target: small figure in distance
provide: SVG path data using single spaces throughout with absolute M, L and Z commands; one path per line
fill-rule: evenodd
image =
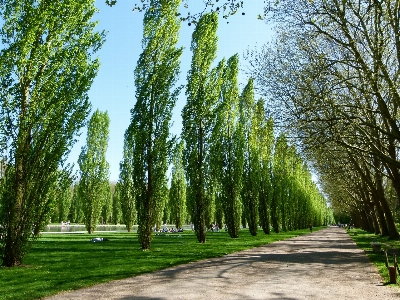
M 91 242 L 100 242 L 109 241 L 109 239 L 107 238 L 101 238 L 98 237 L 91 239 Z
M 211 223 L 209 227 L 209 230 L 213 232 L 214 230 L 214 225 Z
M 313 230 L 313 227 L 311 223 L 310 225 L 310 232 L 314 231 Z

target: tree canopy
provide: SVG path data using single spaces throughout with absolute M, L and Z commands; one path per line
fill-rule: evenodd
M 228 17 L 237 13 L 243 8 L 245 1 L 241 0 L 227 0 L 223 1 L 215 0 L 211 0 L 203 1 L 204 7 L 197 12 L 195 12 L 191 9 L 192 5 L 189 0 L 183 0 L 182 3 L 184 8 L 188 10 L 186 15 L 182 15 L 182 14 L 178 12 L 177 15 L 181 21 L 187 21 L 190 26 L 191 23 L 196 24 L 203 15 L 209 13 L 213 13 L 222 14 L 223 18 L 227 19 Z M 133 11 L 137 11 L 141 12 L 150 9 L 154 9 L 154 3 L 150 0 L 141 0 L 139 1 L 132 1 L 133 6 Z M 106 0 L 105 3 L 110 6 L 113 6 L 117 4 L 117 0 Z M 246 14 L 243 11 L 242 14 Z
M 104 33 L 95 32 L 96 22 L 91 21 L 96 11 L 93 1 L 66 0 L 62 1 L 0 1 L 0 15 L 2 19 L 0 34 L 2 41 L 2 49 L 0 53 L 0 125 L 0 153 L 5 164 L 4 175 L 1 180 L 1 191 L 0 222 L 3 233 L 1 253 L 4 266 L 19 265 L 28 250 L 29 246 L 49 220 L 53 199 L 50 195 L 55 183 L 71 170 L 65 166 L 66 156 L 74 143 L 76 134 L 84 124 L 90 108 L 87 93 L 99 68 L 99 60 L 92 57 L 104 42 Z M 67 172 L 59 172 L 62 168 Z
M 136 98 L 137 102 L 131 112 L 132 116 L 131 123 L 125 134 L 126 147 L 130 148 L 128 154 L 132 153 L 132 174 L 138 220 L 138 237 L 143 249 L 149 249 L 154 225 L 158 219 L 164 207 L 164 201 L 167 189 L 166 172 L 168 168 L 167 156 L 171 146 L 169 140 L 169 131 L 173 108 L 181 88 L 175 86 L 178 79 L 182 49 L 176 47 L 181 22 L 176 18 L 180 0 L 150 1 L 151 6 L 146 10 L 144 17 L 144 24 L 142 45 L 143 51 L 139 58 L 135 73 Z
M 80 177 L 78 187 L 78 192 L 84 215 L 84 220 L 88 233 L 92 234 L 99 221 L 103 207 L 107 202 L 110 197 L 109 172 L 109 165 L 106 159 L 106 152 L 108 145 L 109 125 L 110 121 L 107 112 L 101 112 L 97 109 L 90 119 L 87 132 L 87 144 L 82 149 L 78 161 L 80 169 Z
M 378 231 L 392 238 L 399 238 L 394 217 L 388 201 L 389 185 L 400 196 L 400 181 L 398 153 L 399 137 L 398 110 L 400 97 L 398 76 L 400 64 L 399 29 L 399 6 L 397 1 L 329 1 L 279 1 L 267 16 L 277 24 L 277 38 L 259 51 L 250 53 L 252 72 L 258 85 L 271 102 L 271 106 L 284 108 L 286 124 L 296 138 L 301 140 L 303 153 L 314 165 L 319 174 L 326 192 L 337 209 L 346 209 L 358 224 L 368 228 L 378 223 Z M 356 173 L 360 179 L 354 180 Z
M 206 230 L 210 217 L 212 180 L 209 167 L 210 159 L 211 136 L 214 118 L 213 111 L 215 105 L 218 99 L 219 92 L 221 65 L 211 70 L 211 65 L 216 56 L 218 38 L 216 34 L 218 23 L 217 15 L 215 14 L 207 14 L 201 17 L 192 35 L 192 40 L 191 49 L 193 53 L 191 67 L 188 73 L 186 90 L 187 102 L 182 111 L 182 120 L 183 126 L 182 133 L 182 137 L 185 143 L 184 158 L 186 169 L 186 176 L 188 184 L 188 193 L 189 207 L 191 215 L 198 241 L 202 243 L 206 242 Z

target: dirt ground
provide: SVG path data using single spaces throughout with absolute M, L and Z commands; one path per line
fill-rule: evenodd
M 240 252 L 235 253 L 219 258 L 211 259 L 174 267 L 148 274 L 98 285 L 83 289 L 57 295 L 46 299 L 50 300 L 73 299 L 128 299 L 149 300 L 182 299 L 298 299 L 400 299 L 400 290 L 383 285 L 383 280 L 366 256 L 355 244 L 344 229 L 332 227 L 309 234 Z

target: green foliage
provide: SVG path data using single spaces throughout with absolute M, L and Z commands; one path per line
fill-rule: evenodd
M 138 236 L 143 249 L 149 249 L 152 237 L 152 229 L 155 223 L 161 222 L 167 188 L 166 172 L 168 167 L 167 156 L 170 147 L 168 140 L 172 111 L 181 88 L 177 88 L 172 91 L 178 79 L 180 59 L 182 48 L 176 48 L 180 26 L 180 22 L 177 17 L 180 0 L 161 0 L 159 1 L 151 1 L 151 6 L 144 15 L 144 24 L 142 44 L 143 50 L 140 56 L 135 70 L 136 102 L 132 112 L 131 123 L 125 134 L 125 142 L 128 149 L 127 153 L 132 155 L 129 159 L 132 164 L 132 180 L 138 219 Z
M 169 202 L 170 198 L 169 192 L 171 191 L 167 189 L 166 192 L 166 194 L 164 198 L 164 204 L 162 216 L 161 221 L 164 224 L 172 224 L 171 218 L 170 201 Z M 158 224 L 157 225 L 158 227 Z
M 334 214 L 335 222 L 335 223 L 342 224 L 350 224 L 351 222 L 351 217 L 350 215 L 342 214 L 343 213 L 337 214 L 338 213 Z
M 71 222 L 76 223 L 82 223 L 83 221 L 84 216 L 82 208 L 82 204 L 83 206 L 80 196 L 79 198 L 78 186 L 79 188 L 79 183 L 78 183 L 74 185 L 73 190 L 72 201 L 70 210 L 71 212 Z
M 261 154 L 259 150 L 257 131 L 259 126 L 257 116 L 255 112 L 256 107 L 254 97 L 254 90 L 253 79 L 250 79 L 244 89 L 240 98 L 240 122 L 243 126 L 244 152 L 243 183 L 242 196 L 244 211 L 251 235 L 256 235 L 258 231 L 259 221 L 259 211 L 260 177 L 261 166 L 260 162 Z
M 211 65 L 216 56 L 217 46 L 217 38 L 216 33 L 218 22 L 218 17 L 216 13 L 202 15 L 192 35 L 191 49 L 193 53 L 191 64 L 191 68 L 188 73 L 186 90 L 187 102 L 182 112 L 182 121 L 183 125 L 182 136 L 185 143 L 184 157 L 186 176 L 188 183 L 188 192 L 187 197 L 192 221 L 194 224 L 197 237 L 199 242 L 205 243 L 206 239 L 206 228 L 210 215 L 209 211 L 211 206 L 210 200 L 212 181 L 209 169 L 209 153 L 211 138 L 211 133 L 213 126 L 213 109 L 218 99 L 220 78 L 221 65 L 210 72 Z
M 238 55 L 233 55 L 227 62 L 222 75 L 222 82 L 221 97 L 217 105 L 216 118 L 216 123 L 213 134 L 212 141 L 215 145 L 213 151 L 213 161 L 215 165 L 216 180 L 219 181 L 221 188 L 221 197 L 225 218 L 225 222 L 228 227 L 228 232 L 232 238 L 237 238 L 240 230 L 242 201 L 241 196 L 243 164 L 243 149 L 244 145 L 243 132 L 243 124 L 240 122 L 238 81 L 239 62 Z
M 102 113 L 97 109 L 93 114 L 88 125 L 86 146 L 82 147 L 81 153 L 79 157 L 78 162 L 80 169 L 80 179 L 78 187 L 79 198 L 80 198 L 84 215 L 84 220 L 88 233 L 92 233 L 96 227 L 101 215 L 103 207 L 110 197 L 109 174 L 109 165 L 106 159 L 106 152 L 108 144 L 109 124 L 109 118 L 107 112 Z
M 328 209 L 326 201 L 316 185 L 312 180 L 312 176 L 307 166 L 294 147 L 289 144 L 285 134 L 281 134 L 278 138 L 275 145 L 273 161 L 273 169 L 272 186 L 273 196 L 271 200 L 271 218 L 273 230 L 276 232 L 304 228 L 311 226 L 320 226 L 325 224 L 332 219 L 332 212 Z
M 121 223 L 122 217 L 121 198 L 121 184 L 122 183 L 118 182 L 113 186 L 112 195 L 112 223 L 115 225 Z
M 400 33 L 398 26 L 400 19 L 397 1 L 328 1 L 277 1 L 270 15 L 275 22 L 277 30 L 276 39 L 259 51 L 258 55 L 252 56 L 253 73 L 261 90 L 277 109 L 289 133 L 301 140 L 302 156 L 311 162 L 321 181 L 321 186 L 335 210 L 351 215 L 355 222 L 369 230 L 395 239 L 399 238 L 395 215 L 400 193 L 399 165 L 397 146 L 400 142 L 398 115 L 400 92 L 398 80 L 399 66 L 398 62 Z
M 186 188 L 187 188 L 184 171 L 183 159 L 184 143 L 181 141 L 175 145 L 173 156 L 173 161 L 172 174 L 171 185 L 169 193 L 169 203 L 171 215 L 171 220 L 175 225 L 177 229 L 181 228 L 185 221 L 187 209 L 186 208 Z
M 68 182 L 58 182 L 54 189 L 51 196 L 55 199 L 53 214 L 52 213 L 51 221 L 60 223 L 62 222 L 66 222 L 68 219 L 72 202 L 73 194 L 73 190 L 71 180 L 66 181 Z
M 270 224 L 271 206 L 273 193 L 272 180 L 272 161 L 273 149 L 275 141 L 274 136 L 274 123 L 272 118 L 267 120 L 265 114 L 264 101 L 261 99 L 257 101 L 254 113 L 254 122 L 256 129 L 257 150 L 259 162 L 259 176 L 256 182 L 259 188 L 259 214 L 261 227 L 262 227 L 265 234 L 270 234 Z
M 59 200 L 60 213 L 59 216 L 62 222 L 62 220 L 67 221 L 69 217 L 70 210 L 72 199 L 72 187 L 73 186 L 69 185 L 67 187 L 61 190 L 60 191 L 58 200 Z
M 282 224 L 282 217 L 284 221 L 286 221 L 285 216 L 281 216 L 285 211 L 286 195 L 285 191 L 286 187 L 285 181 L 287 178 L 286 174 L 287 169 L 286 165 L 287 161 L 288 148 L 289 146 L 287 140 L 286 135 L 282 134 L 277 138 L 274 151 L 273 166 L 273 195 L 271 203 L 271 219 L 273 228 L 276 233 L 280 232 Z
M 129 146 L 125 138 L 124 144 L 123 159 L 120 165 L 120 176 L 118 184 L 118 188 L 119 194 L 122 213 L 122 220 L 125 225 L 128 232 L 130 232 L 135 221 L 137 216 L 135 200 L 135 195 L 136 191 L 133 182 L 133 163 L 132 159 L 133 157 L 132 150 Z
M 224 212 L 222 198 L 221 193 L 217 187 L 215 190 L 215 222 L 221 229 L 225 221 L 224 216 Z
M 104 34 L 94 32 L 96 23 L 91 21 L 96 11 L 93 0 L 81 1 L 72 0 L 58 1 L 2 1 L 0 3 L 2 49 L 0 53 L 0 152 L 6 166 L 2 183 L 0 222 L 4 228 L 4 236 L 1 247 L 2 264 L 10 267 L 21 264 L 30 244 L 43 227 L 48 223 L 54 198 L 50 197 L 51 190 L 64 174 L 58 169 L 70 170 L 64 166 L 67 153 L 75 141 L 74 137 L 83 125 L 89 112 L 88 91 L 99 67 L 98 59 L 92 59 L 92 55 L 100 48 L 104 40 Z
M 109 185 L 105 187 L 106 191 L 105 192 L 104 201 L 101 214 L 101 219 L 102 223 L 107 224 L 113 223 L 112 222 L 112 207 L 113 203 L 112 194 L 112 188 L 110 184 L 107 184 Z
M 159 194 L 157 198 L 159 201 L 155 211 L 156 219 L 155 224 L 156 228 L 161 228 L 162 224 L 163 224 L 163 220 L 165 220 L 164 223 L 170 218 L 170 214 L 168 202 L 169 200 L 169 192 L 167 184 L 167 180 L 165 177 L 165 180 L 163 184 L 163 187 Z M 154 227 L 152 225 L 152 231 Z

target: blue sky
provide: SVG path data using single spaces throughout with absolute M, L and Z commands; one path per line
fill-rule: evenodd
M 100 11 L 96 17 L 100 22 L 98 29 L 108 31 L 104 46 L 98 53 L 101 63 L 99 72 L 90 90 L 89 95 L 92 106 L 92 112 L 97 109 L 108 112 L 110 119 L 110 130 L 107 159 L 110 165 L 110 181 L 117 181 L 119 176 L 119 164 L 122 158 L 123 140 L 124 133 L 130 122 L 130 110 L 134 107 L 135 101 L 134 72 L 137 61 L 142 50 L 141 46 L 143 13 L 132 12 L 133 1 L 125 0 L 119 0 L 117 4 L 111 8 L 105 5 L 105 0 L 97 0 L 96 4 Z M 239 13 L 226 20 L 220 18 L 218 32 L 219 41 L 217 58 L 215 64 L 223 58 L 228 58 L 238 52 L 243 68 L 246 63 L 243 59 L 243 55 L 247 48 L 253 48 L 265 44 L 271 37 L 270 27 L 262 21 L 257 19 L 257 15 L 263 12 L 264 1 L 260 0 L 245 1 L 244 11 L 245 15 Z M 194 27 L 182 22 L 179 45 L 185 48 L 181 60 L 181 69 L 180 84 L 185 84 L 187 73 L 190 67 L 191 58 L 192 54 L 190 50 L 191 37 Z M 173 120 L 172 133 L 179 135 L 181 131 L 181 112 L 186 100 L 183 89 L 173 113 Z M 77 160 L 82 147 L 85 143 L 86 136 L 84 128 L 78 141 L 70 153 L 68 162 L 74 163 L 77 170 Z M 199 11 L 204 7 L 203 0 L 189 1 L 191 13 Z M 242 89 L 247 80 L 243 72 L 239 77 Z M 186 10 L 182 7 L 182 14 L 186 16 Z

